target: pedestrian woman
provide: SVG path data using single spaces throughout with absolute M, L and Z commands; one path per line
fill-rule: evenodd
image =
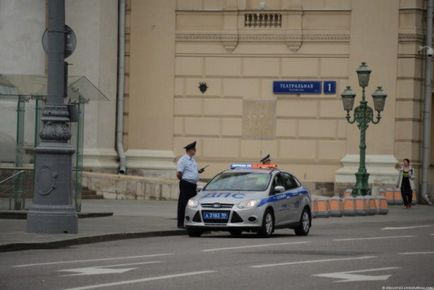
M 414 183 L 415 175 L 414 170 L 411 166 L 410 164 L 410 160 L 406 158 L 403 161 L 401 168 L 400 168 L 397 186 L 399 189 L 400 187 L 404 207 L 406 208 L 410 208 L 412 203 L 412 198 L 413 192 L 415 188 Z

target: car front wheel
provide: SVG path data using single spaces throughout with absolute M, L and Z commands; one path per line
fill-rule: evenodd
M 258 233 L 259 236 L 264 238 L 268 238 L 269 237 L 273 234 L 274 230 L 274 216 L 271 210 L 269 209 L 267 209 L 264 214 L 263 219 L 262 225 Z
M 309 211 L 306 209 L 304 209 L 301 216 L 299 224 L 294 230 L 296 235 L 301 236 L 307 236 L 309 232 L 311 224 L 311 220 Z

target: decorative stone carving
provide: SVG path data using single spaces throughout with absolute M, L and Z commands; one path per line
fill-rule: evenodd
M 290 33 L 286 35 L 287 39 L 286 44 L 289 49 L 293 52 L 296 52 L 301 48 L 303 39 L 303 35 L 301 31 L 301 29 L 299 32 L 295 33 Z
M 231 52 L 237 47 L 238 43 L 238 34 L 234 33 L 235 34 L 226 34 L 222 35 L 221 40 L 225 49 L 229 52 Z
M 276 102 L 273 100 L 245 100 L 243 106 L 244 110 L 243 119 L 243 137 L 260 139 L 265 138 L 274 138 L 275 134 L 274 130 L 275 126 L 275 110 Z
M 46 196 L 50 194 L 56 187 L 56 180 L 58 176 L 57 172 L 53 171 L 50 167 L 46 166 L 43 166 L 43 167 L 36 171 L 36 178 L 39 182 L 38 183 L 37 193 L 42 196 Z
M 61 117 L 66 118 L 63 120 L 67 121 L 69 117 L 69 113 L 67 107 L 64 105 L 56 106 L 50 105 L 46 105 L 43 112 L 43 121 L 44 119 L 48 119 L 51 117 L 57 117 L 57 118 Z
M 69 112 L 67 106 L 63 105 L 56 106 L 52 105 L 47 105 L 44 109 L 42 118 L 41 119 L 43 122 L 43 127 L 40 133 L 40 137 L 42 141 L 67 142 L 71 137 L 71 133 L 68 122 L 69 120 Z
M 64 122 L 58 122 L 46 121 L 48 122 L 44 122 L 44 125 L 40 133 L 40 138 L 44 141 L 66 142 L 71 138 L 71 132 L 68 124 Z

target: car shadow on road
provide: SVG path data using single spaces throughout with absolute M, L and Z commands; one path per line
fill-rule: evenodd
M 257 237 L 259 236 L 255 233 L 244 233 L 240 235 L 232 235 L 228 233 L 208 232 L 203 234 L 201 237 L 204 238 L 208 238 L 217 239 L 215 238 L 224 239 L 229 239 L 227 238 L 234 239 L 247 239 L 268 240 L 285 238 L 292 237 L 296 239 L 299 238 L 303 238 L 298 236 L 294 234 L 284 234 L 278 233 L 280 234 L 274 234 L 269 238 L 265 238 Z

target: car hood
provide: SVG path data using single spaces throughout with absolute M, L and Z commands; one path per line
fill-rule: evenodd
M 194 199 L 199 201 L 199 203 L 228 203 L 237 204 L 244 200 L 249 200 L 256 199 L 260 200 L 265 197 L 264 192 L 254 192 L 232 191 L 203 191 L 199 193 Z

